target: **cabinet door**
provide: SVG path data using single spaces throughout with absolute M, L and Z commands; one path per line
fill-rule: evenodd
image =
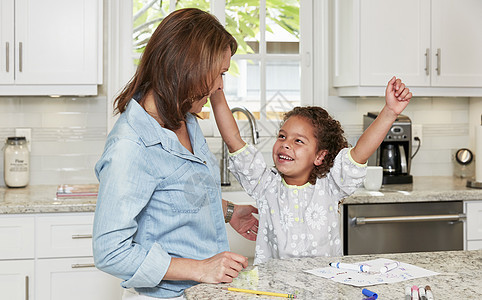
M 11 261 L 0 261 L 0 287 L 1 299 L 16 300 L 34 299 L 33 294 L 33 288 L 34 284 L 33 280 L 34 270 L 34 260 L 13 260 Z
M 58 257 L 92 256 L 92 234 L 94 213 L 84 213 L 82 214 L 52 214 L 48 216 L 43 215 L 37 218 L 37 232 L 36 249 L 37 257 L 41 258 Z
M 19 259 L 34 258 L 34 217 L 30 216 L 22 216 L 0 215 L 0 259 Z
M 40 259 L 37 261 L 36 276 L 36 293 L 37 299 L 63 300 L 67 299 L 72 300 L 117 300 L 121 298 L 122 289 L 120 285 L 121 280 L 98 270 L 93 265 L 93 258 L 65 258 L 63 259 Z
M 482 240 L 482 201 L 466 201 L 466 214 L 467 222 L 466 226 L 467 230 L 467 234 L 466 236 L 467 240 Z
M 433 57 L 432 72 L 432 86 L 482 87 L 482 58 L 481 54 L 482 44 L 482 35 L 480 31 L 482 27 L 482 1 L 478 0 L 464 0 L 460 1 L 444 0 L 432 1 L 432 53 Z
M 427 86 L 431 83 L 428 71 L 430 46 L 430 0 L 409 0 L 401 2 L 394 0 L 373 0 L 365 1 L 361 0 L 360 5 L 360 85 L 365 86 L 386 86 L 389 79 L 393 76 L 401 77 L 408 86 Z
M 0 83 L 10 84 L 14 82 L 14 13 L 14 0 L 2 0 L 0 3 Z
M 16 77 L 15 84 L 97 84 L 98 40 L 98 29 L 99 11 L 98 0 L 17 0 L 15 5 L 15 35 L 16 43 L 15 47 Z

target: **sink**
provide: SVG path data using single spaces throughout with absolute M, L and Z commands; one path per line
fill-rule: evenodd
M 243 237 L 238 233 L 228 224 L 226 224 L 226 228 L 231 251 L 245 256 L 249 258 L 254 258 L 255 248 L 255 241 L 248 240 Z M 230 201 L 238 205 L 252 205 L 256 207 L 255 200 L 250 197 L 246 192 L 242 191 L 222 191 L 222 198 L 226 200 Z

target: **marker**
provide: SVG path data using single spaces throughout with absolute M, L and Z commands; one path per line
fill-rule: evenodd
M 427 299 L 430 300 L 434 300 L 433 294 L 431 289 L 430 286 L 427 285 L 425 288 L 426 294 Z
M 381 269 L 380 267 L 380 273 L 382 273 L 383 274 L 396 268 L 399 266 L 399 262 L 394 262 L 389 264 L 385 266 L 384 265 Z
M 419 290 L 419 295 L 421 300 L 427 300 L 425 289 L 422 287 L 420 287 Z
M 335 268 L 351 270 L 362 272 L 368 272 L 370 271 L 370 267 L 367 265 L 360 265 L 352 264 L 337 262 L 335 263 L 329 263 L 330 266 Z
M 374 300 L 378 298 L 378 295 L 376 293 L 365 288 L 363 289 L 362 290 L 362 294 L 370 298 L 365 298 L 364 300 L 370 299 L 374 299 Z
M 405 291 L 405 300 L 411 300 L 412 296 L 411 298 L 411 288 L 410 286 L 406 286 Z
M 277 293 L 273 292 L 260 291 L 244 289 L 230 287 L 226 288 L 223 288 L 229 291 L 241 292 L 253 294 L 262 295 L 274 296 L 281 297 L 285 298 L 296 299 L 296 295 L 292 294 Z
M 414 287 L 413 285 L 411 289 L 412 293 L 412 300 L 419 300 L 419 291 L 418 287 L 414 285 Z

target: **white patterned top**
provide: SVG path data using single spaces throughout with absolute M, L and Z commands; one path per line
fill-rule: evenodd
M 318 178 L 315 185 L 308 183 L 302 186 L 288 185 L 274 167 L 267 167 L 262 154 L 252 145 L 247 145 L 229 156 L 229 169 L 249 195 L 256 200 L 259 212 L 259 224 L 254 265 L 263 263 L 272 258 L 282 258 L 316 256 L 342 256 L 342 245 L 340 235 L 340 215 L 338 211 L 338 204 L 344 198 L 352 194 L 362 183 L 366 174 L 366 164 L 358 164 L 351 157 L 349 148 L 342 149 L 335 158 L 334 164 L 327 176 L 323 178 Z

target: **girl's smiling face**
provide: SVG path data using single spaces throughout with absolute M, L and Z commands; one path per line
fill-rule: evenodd
M 317 150 L 317 141 L 314 132 L 313 126 L 310 121 L 305 118 L 298 116 L 293 116 L 285 121 L 279 132 L 277 140 L 273 147 L 272 153 L 274 163 L 278 171 L 282 173 L 284 179 L 287 184 L 300 186 L 306 184 L 309 180 L 310 175 L 314 167 L 320 165 L 323 161 L 326 150 Z

